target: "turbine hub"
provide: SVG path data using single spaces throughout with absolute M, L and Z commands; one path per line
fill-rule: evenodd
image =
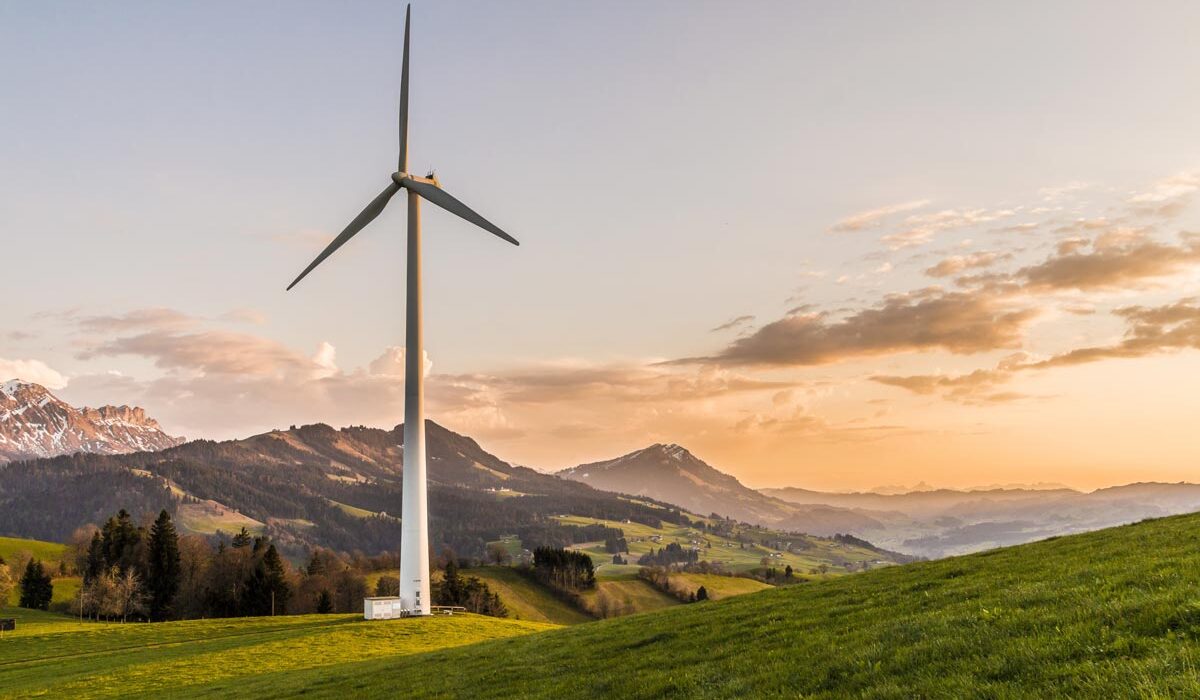
M 403 185 L 405 180 L 411 179 L 411 175 L 403 171 L 399 171 L 392 174 L 391 178 L 396 184 Z

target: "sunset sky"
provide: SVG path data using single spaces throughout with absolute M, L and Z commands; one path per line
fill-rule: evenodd
M 412 170 L 435 168 L 444 186 L 523 242 L 515 249 L 430 206 L 424 210 L 429 415 L 509 461 L 547 470 L 610 457 L 656 442 L 677 442 L 749 485 L 855 489 L 885 485 L 1055 483 L 1088 488 L 1139 480 L 1200 481 L 1200 91 L 1200 3 L 1182 2 L 1111 8 L 1102 3 L 542 2 L 423 2 L 413 6 Z M 226 439 L 300 423 L 395 425 L 402 417 L 404 208 L 401 200 L 291 293 L 283 288 L 383 186 L 395 165 L 402 3 L 47 3 L 0 4 L 0 291 L 0 376 L 39 381 L 73 404 L 137 403 L 175 434 Z

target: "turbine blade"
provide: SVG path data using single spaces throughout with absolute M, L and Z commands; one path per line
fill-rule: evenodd
M 409 58 L 411 3 L 406 10 L 402 67 L 401 90 L 399 112 L 399 145 L 398 172 L 407 172 L 408 151 L 408 118 L 409 96 Z
M 404 186 L 415 192 L 423 198 L 453 214 L 488 231 L 501 238 L 515 245 L 520 245 L 517 240 L 490 222 L 463 203 L 436 185 L 412 179 L 405 179 Z
M 286 289 L 289 290 L 296 286 L 302 279 L 339 248 L 377 217 L 384 210 L 389 200 L 402 188 L 397 184 L 393 182 L 371 202 L 364 209 L 316 258 Z

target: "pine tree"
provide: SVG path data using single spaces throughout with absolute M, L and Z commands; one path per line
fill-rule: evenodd
M 232 546 L 235 548 L 241 548 L 249 546 L 252 542 L 252 537 L 245 527 L 243 526 L 238 534 L 233 537 L 232 542 Z
M 115 517 L 110 517 L 102 529 L 102 541 L 106 566 L 118 566 L 122 572 L 137 566 L 138 561 L 138 549 L 143 531 L 134 526 L 130 514 L 122 508 Z
M 268 593 L 271 597 L 271 614 L 286 614 L 288 601 L 292 592 L 287 582 L 286 572 L 281 558 L 274 544 L 270 544 L 267 549 L 259 565 L 264 572 L 264 578 Z
M 393 597 L 399 595 L 399 579 L 393 576 L 383 575 L 378 578 L 375 589 L 375 596 L 380 597 Z
M 53 590 L 52 580 L 40 560 L 31 560 L 28 563 L 20 581 L 20 607 L 31 609 L 47 610 L 51 601 Z
M 177 533 L 168 513 L 164 508 L 150 529 L 148 581 L 150 615 L 152 620 L 161 620 L 166 618 L 181 582 L 181 567 Z
M 316 606 L 316 612 L 319 614 L 327 614 L 332 612 L 333 608 L 333 604 L 331 595 L 328 590 L 322 589 L 318 596 Z
M 443 580 L 435 597 L 440 605 L 456 606 L 462 605 L 465 597 L 462 583 L 458 574 L 458 565 L 455 556 L 449 556 L 444 571 Z

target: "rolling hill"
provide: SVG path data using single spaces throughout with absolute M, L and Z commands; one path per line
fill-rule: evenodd
M 388 430 L 357 427 L 338 429 L 319 424 L 269 432 L 241 440 L 221 442 L 199 440 L 161 451 L 116 455 L 81 454 L 13 463 L 0 469 L 0 534 L 64 542 L 75 529 L 88 523 L 101 523 L 121 507 L 140 518 L 166 508 L 186 534 L 234 533 L 241 527 L 270 536 L 288 556 L 301 557 L 314 545 L 372 554 L 394 550 L 400 541 L 400 518 L 403 426 Z M 543 545 L 564 546 L 602 542 L 625 528 L 700 527 L 712 520 L 648 498 L 629 498 L 581 483 L 510 464 L 487 452 L 475 441 L 429 421 L 427 427 L 431 544 L 436 552 L 450 547 L 459 557 L 482 559 L 487 543 L 508 537 L 518 551 Z M 777 529 L 769 532 L 744 531 L 751 545 L 784 540 L 820 554 L 815 539 Z M 867 551 L 863 556 L 899 562 L 903 558 L 884 551 Z M 729 532 L 746 530 L 733 523 L 719 524 Z M 837 567 L 840 561 L 832 554 L 821 562 Z
M 407 697 L 528 697 L 724 698 L 729 697 L 1195 697 L 1200 691 L 1195 661 L 1200 652 L 1200 580 L 1200 515 L 1172 517 L 965 556 L 913 564 L 567 628 L 464 616 L 361 624 L 345 616 L 219 620 L 151 625 L 78 625 L 65 617 L 23 612 L 16 644 L 0 646 L 0 665 L 6 681 L 0 696 L 36 688 L 86 697 L 146 694 L 170 688 L 172 697 L 200 697 L 232 692 L 257 697 L 384 696 L 402 688 Z
M 781 696 L 832 697 L 1195 697 L 1200 691 L 1194 660 L 1200 652 L 1200 584 L 1193 573 L 1200 567 L 1200 516 L 1182 516 L 960 557 L 889 568 L 865 574 L 559 630 L 498 643 L 486 643 L 387 662 L 375 661 L 291 676 L 288 682 L 316 697 L 334 696 L 350 678 L 367 679 L 363 693 L 398 687 L 419 688 L 418 697 L 499 697 L 515 691 L 525 697 L 676 697 L 705 698 Z M 269 689 L 271 679 L 256 679 L 248 689 Z
M 814 534 L 859 533 L 869 529 L 883 529 L 883 524 L 870 516 L 843 508 L 821 504 L 798 505 L 760 493 L 743 485 L 734 477 L 711 466 L 680 445 L 674 444 L 656 444 L 649 447 L 609 460 L 576 466 L 557 472 L 560 477 L 588 484 L 598 489 L 644 497 L 674 504 L 698 514 L 715 513 L 747 522 Z
M 80 578 L 76 576 L 63 576 L 59 574 L 59 562 L 63 560 L 68 551 L 64 544 L 26 539 L 6 537 L 0 537 L 0 559 L 4 560 L 10 568 L 15 584 L 19 579 L 23 570 L 21 562 L 31 559 L 41 560 L 47 567 L 53 577 L 54 588 L 51 603 L 51 610 L 66 612 L 80 585 Z M 0 600 L 0 607 L 17 604 L 20 594 L 18 587 L 14 585 L 6 601 Z

